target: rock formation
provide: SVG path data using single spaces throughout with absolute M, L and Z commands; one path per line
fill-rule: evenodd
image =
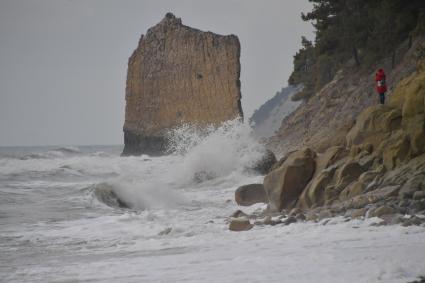
M 281 137 L 284 144 L 291 146 L 288 150 L 292 150 L 283 157 L 264 178 L 263 184 L 268 200 L 268 213 L 279 213 L 284 217 L 288 211 L 296 210 L 306 214 L 306 219 L 315 221 L 339 215 L 353 218 L 366 217 L 379 217 L 383 219 L 383 224 L 421 225 L 425 220 L 421 215 L 425 215 L 425 58 L 417 59 L 413 52 L 409 51 L 401 63 L 395 68 L 388 105 L 379 105 L 377 99 L 375 104 L 359 111 L 359 106 L 352 105 L 355 98 L 363 106 L 367 98 L 361 96 L 356 98 L 350 97 L 354 93 L 359 93 L 350 87 L 344 89 L 344 83 L 352 82 L 352 74 L 337 78 L 304 104 L 283 123 L 295 122 L 293 132 Z M 335 110 L 333 103 L 337 103 L 344 110 L 334 114 L 342 120 L 333 119 L 324 104 Z M 329 123 L 319 126 L 315 120 L 324 121 L 326 115 Z M 352 111 L 357 114 L 355 120 L 350 123 Z M 334 125 L 336 132 L 332 135 L 329 124 Z M 293 137 L 299 137 L 302 143 L 297 145 Z M 335 126 L 345 124 L 343 130 Z M 323 105 L 313 106 L 312 101 Z M 425 47 L 425 37 L 420 40 Z M 311 118 L 306 114 L 311 109 Z M 314 148 L 302 147 L 307 144 Z M 359 89 L 364 89 L 365 85 L 360 85 Z M 411 66 L 415 58 L 417 63 Z M 281 129 L 289 127 L 283 124 Z M 325 108 L 324 112 L 316 111 Z M 338 84 L 341 90 L 338 94 Z M 305 129 L 299 127 L 305 125 Z
M 224 36 L 191 28 L 182 24 L 181 20 L 169 12 L 160 23 L 149 29 L 145 36 L 142 35 L 137 48 L 129 59 L 126 89 L 126 105 L 124 129 L 124 155 L 135 154 L 162 154 L 166 149 L 167 140 L 166 135 L 169 130 L 185 123 L 199 125 L 216 124 L 242 116 L 240 85 L 240 44 L 238 38 L 234 35 Z

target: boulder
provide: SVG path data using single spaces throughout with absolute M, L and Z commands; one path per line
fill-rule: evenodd
M 394 214 L 396 212 L 393 208 L 383 205 L 385 206 L 381 206 L 373 210 L 369 213 L 369 217 L 381 217 L 385 215 Z
M 425 190 L 425 174 L 420 174 L 418 175 L 417 175 L 412 178 L 408 179 L 406 183 L 402 186 L 399 192 L 400 197 L 404 199 L 408 199 L 412 198 L 415 192 L 418 191 Z
M 362 208 L 369 204 L 377 203 L 379 201 L 387 199 L 391 197 L 393 197 L 397 196 L 400 189 L 400 185 L 395 185 L 393 186 L 389 186 L 377 189 L 373 191 L 362 194 L 354 197 L 348 200 L 341 203 L 341 205 L 348 209 L 357 208 Z
M 368 147 L 377 148 L 383 140 L 387 139 L 391 134 L 391 132 L 401 128 L 401 123 L 402 115 L 400 110 L 396 108 L 382 105 L 376 105 L 368 108 L 358 115 L 355 125 L 353 127 L 346 136 L 347 144 L 350 147 L 364 144 L 368 144 Z
M 149 29 L 146 34 L 141 36 L 137 47 L 128 61 L 126 88 L 126 101 L 124 131 L 124 141 L 125 145 L 123 155 L 135 155 L 146 154 L 157 155 L 166 153 L 169 131 L 184 124 L 194 124 L 198 126 L 218 125 L 225 121 L 236 119 L 243 116 L 241 105 L 240 78 L 240 46 L 239 39 L 234 34 L 225 36 L 203 31 L 183 25 L 181 19 L 168 12 L 160 23 Z
M 255 171 L 263 175 L 269 173 L 272 169 L 272 168 L 277 162 L 276 156 L 275 156 L 273 152 L 267 149 L 264 153 L 260 160 L 257 161 L 252 168 Z
M 332 181 L 334 174 L 336 170 L 336 167 L 333 167 L 326 170 L 322 170 L 314 179 L 312 179 L 308 185 L 302 193 L 299 199 L 298 205 L 302 208 L 308 208 L 312 206 L 320 206 L 324 205 L 325 199 L 325 190 Z
M 308 148 L 294 152 L 289 155 L 282 165 L 265 176 L 263 184 L 268 198 L 271 210 L 280 211 L 285 208 L 292 208 L 305 187 L 311 179 L 314 173 L 315 167 L 315 152 Z
M 253 226 L 247 218 L 243 217 L 238 217 L 240 218 L 233 218 L 230 220 L 229 229 L 229 230 L 234 231 L 245 231 L 250 230 Z
M 238 188 L 235 192 L 235 200 L 238 205 L 245 206 L 249 206 L 256 203 L 266 203 L 267 201 L 267 197 L 264 188 L 263 184 L 251 184 L 247 185 L 244 185 Z
M 400 165 L 404 163 L 410 159 L 410 144 L 409 137 L 401 131 L 397 132 L 399 133 L 393 135 L 387 140 L 383 142 L 380 147 L 379 151 L 382 152 L 383 162 L 384 165 L 387 170 L 391 170 Z
M 365 208 L 361 208 L 359 209 L 355 209 L 352 211 L 350 216 L 354 219 L 355 218 L 360 218 L 365 216 L 367 211 L 367 209 Z
M 314 177 L 320 174 L 322 170 L 323 170 L 334 164 L 337 161 L 347 156 L 348 152 L 347 151 L 344 147 L 340 146 L 334 146 L 329 148 L 325 151 L 326 152 L 317 155 L 316 160 L 316 165 Z

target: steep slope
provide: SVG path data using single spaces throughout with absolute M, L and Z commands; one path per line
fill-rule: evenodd
M 137 48 L 129 59 L 126 90 L 126 105 L 124 129 L 124 140 L 125 146 L 123 154 L 162 154 L 166 150 L 167 140 L 167 132 L 171 129 L 185 123 L 200 125 L 216 124 L 242 116 L 240 85 L 240 44 L 238 38 L 234 35 L 224 36 L 202 31 L 183 25 L 180 19 L 169 12 L 160 23 L 149 29 L 145 36 L 142 35 Z
M 292 151 L 305 147 L 309 147 L 321 153 L 332 145 L 345 146 L 346 136 L 348 132 L 354 124 L 359 113 L 367 107 L 378 103 L 378 97 L 374 89 L 374 69 L 370 69 L 369 73 L 348 66 L 343 70 L 339 71 L 332 81 L 326 85 L 317 93 L 284 119 L 276 135 L 270 138 L 266 145 L 279 156 L 283 156 Z M 407 42 L 396 51 L 396 67 L 391 69 L 391 59 L 383 61 L 379 66 L 384 68 L 387 72 L 387 84 L 389 88 L 388 95 L 390 95 L 396 84 L 403 78 L 408 76 L 416 70 L 416 49 L 422 40 L 416 40 L 410 48 Z
M 291 100 L 292 96 L 302 90 L 302 86 L 287 86 L 289 87 L 282 88 L 274 97 L 267 101 L 256 110 L 251 117 L 249 121 L 253 129 L 255 135 L 260 138 L 267 138 L 273 135 L 275 131 L 279 129 L 282 119 L 284 118 L 297 109 L 301 102 L 296 102 Z

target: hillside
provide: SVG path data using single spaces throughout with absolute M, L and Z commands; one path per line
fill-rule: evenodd
M 291 97 L 303 89 L 301 86 L 290 86 L 283 88 L 278 92 L 277 92 L 274 97 L 267 101 L 256 110 L 255 111 L 249 120 L 249 122 L 253 129 L 255 136 L 261 138 L 266 138 L 272 136 L 279 128 L 281 124 L 282 119 L 287 116 L 295 110 L 302 103 L 299 101 L 292 101 Z
M 409 49 L 408 42 L 403 43 L 396 51 L 396 66 L 391 69 L 391 58 L 384 59 L 366 71 L 349 66 L 340 70 L 332 80 L 291 114 L 283 119 L 281 126 L 275 135 L 268 140 L 267 146 L 279 156 L 283 156 L 292 151 L 305 147 L 309 147 L 321 153 L 332 145 L 345 146 L 347 134 L 354 124 L 359 113 L 369 106 L 378 104 L 378 96 L 374 89 L 374 74 L 377 67 L 383 67 L 387 73 L 388 96 L 391 97 L 393 89 L 404 78 L 416 71 L 417 49 L 424 43 L 423 38 L 417 38 Z

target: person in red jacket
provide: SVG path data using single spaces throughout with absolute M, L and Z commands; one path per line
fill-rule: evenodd
M 380 103 L 383 104 L 385 103 L 385 92 L 387 91 L 386 82 L 386 76 L 384 70 L 381 68 L 380 68 L 375 75 L 376 89 L 376 90 L 379 95 L 380 99 Z

